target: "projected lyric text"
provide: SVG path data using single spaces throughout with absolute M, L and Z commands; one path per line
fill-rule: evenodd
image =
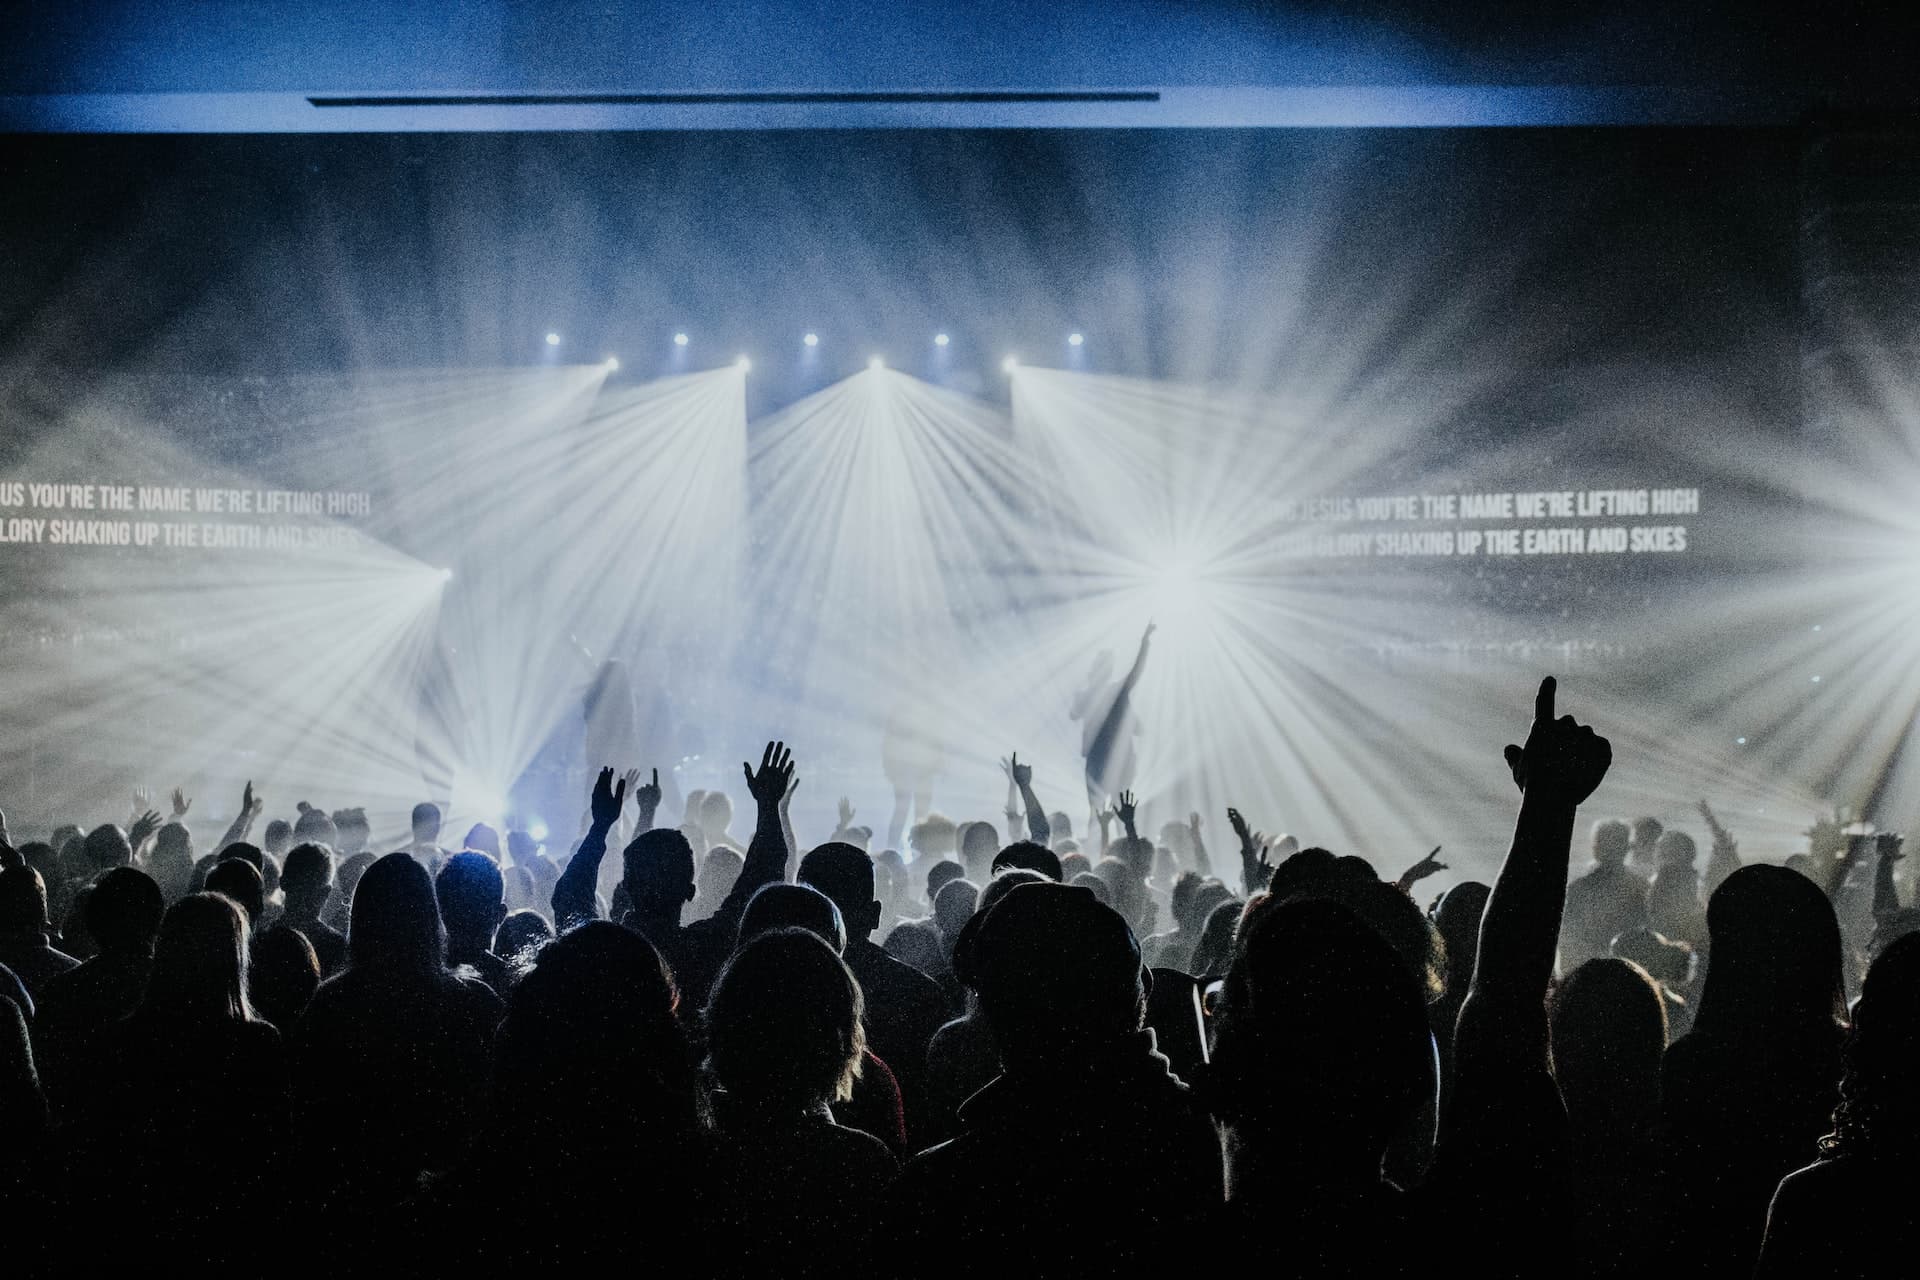
M 100 480 L 0 480 L 0 544 L 30 547 L 121 547 L 210 554 L 233 551 L 295 554 L 360 546 L 367 536 L 351 524 L 372 515 L 373 502 L 366 492 L 136 484 Z
M 1688 519 L 1701 513 L 1701 491 L 1694 487 L 1653 487 L 1326 496 L 1280 503 L 1278 519 L 1299 527 L 1282 538 L 1281 553 L 1296 557 L 1333 559 L 1683 554 L 1690 549 Z

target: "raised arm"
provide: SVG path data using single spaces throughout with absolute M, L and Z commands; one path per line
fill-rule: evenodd
M 264 806 L 264 800 L 255 794 L 251 780 L 245 784 L 242 804 L 233 821 L 214 846 L 214 851 L 217 855 L 231 845 L 245 840 Z
M 754 893 L 767 884 L 786 880 L 789 851 L 783 818 L 783 804 L 795 781 L 792 755 L 782 742 L 769 742 L 766 747 L 759 772 L 743 761 L 747 788 L 756 805 L 756 824 L 739 877 L 714 917 L 728 927 L 737 922 Z
M 1262 835 L 1251 830 L 1243 815 L 1235 808 L 1228 808 L 1229 824 L 1238 839 L 1242 872 L 1242 884 L 1245 897 L 1250 898 L 1265 891 L 1272 878 L 1273 868 L 1267 858 Z
M 1522 796 L 1511 847 L 1497 878 L 1483 914 L 1477 968 L 1459 1019 L 1456 1044 L 1464 1093 L 1469 1072 L 1488 1093 L 1505 1091 L 1510 1081 L 1505 1072 L 1547 1071 L 1548 1046 L 1545 1004 L 1561 923 L 1577 809 L 1603 780 L 1611 761 L 1610 743 L 1569 716 L 1555 718 L 1556 681 L 1548 676 L 1538 690 L 1533 721 L 1525 746 L 1506 746 L 1506 761 Z
M 1156 629 L 1156 624 L 1149 622 L 1142 635 L 1134 662 L 1122 682 L 1121 691 L 1124 695 L 1131 695 L 1142 675 L 1149 651 L 1151 637 Z
M 608 835 L 619 819 L 625 802 L 626 780 L 615 781 L 614 771 L 609 767 L 600 770 L 592 793 L 588 831 L 554 887 L 551 903 L 556 930 L 562 932 L 574 925 L 599 918 L 596 890 L 601 865 L 606 851 Z
M 1019 793 L 1024 810 L 1030 839 L 1042 845 L 1049 845 L 1050 827 L 1045 812 L 1039 803 L 1032 787 L 1032 766 L 1019 764 L 1016 752 L 1007 763 L 1008 775 Z M 1012 825 L 1014 814 L 1009 810 L 1009 839 L 1013 836 Z
M 1396 887 L 1410 895 L 1413 889 L 1420 881 L 1440 872 L 1448 869 L 1447 864 L 1437 861 L 1442 846 L 1436 846 L 1430 853 L 1406 869 L 1395 883 Z
M 1131 842 L 1139 839 L 1136 827 L 1137 809 L 1136 799 L 1132 791 L 1122 791 L 1115 799 L 1115 811 L 1123 826 L 1125 837 Z

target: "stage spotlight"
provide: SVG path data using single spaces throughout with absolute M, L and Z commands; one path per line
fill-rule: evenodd
M 673 344 L 679 347 L 684 347 L 688 345 L 689 341 L 688 335 L 684 332 L 676 332 L 673 336 Z
M 1068 337 L 1069 346 L 1078 347 L 1082 346 L 1084 342 L 1084 338 L 1082 334 L 1078 332 L 1073 332 Z
M 942 332 L 936 334 L 934 338 L 935 345 L 941 347 L 945 347 L 949 345 L 950 339 L 947 333 Z
M 1008 355 L 1003 361 L 1001 366 L 1003 373 L 1011 375 L 1019 368 L 1020 362 L 1017 356 L 1013 355 Z
M 545 341 L 548 346 L 558 346 L 561 340 L 561 336 L 556 332 L 548 332 L 545 336 Z
M 808 347 L 817 347 L 819 340 L 818 335 L 813 332 L 809 332 L 804 335 L 803 340 L 804 345 Z
M 738 356 L 735 362 L 735 366 L 743 373 L 749 372 L 752 367 L 751 361 L 747 355 L 743 354 Z
M 528 835 L 536 842 L 543 842 L 549 836 L 549 828 L 545 821 L 536 817 L 529 824 L 526 830 Z
M 610 372 L 619 370 L 620 365 L 617 357 L 609 355 L 604 362 L 606 369 Z
M 879 370 L 885 368 L 885 362 L 881 356 L 876 355 L 871 357 L 868 362 L 868 368 L 871 370 Z

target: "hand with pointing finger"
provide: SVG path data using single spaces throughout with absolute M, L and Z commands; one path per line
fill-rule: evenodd
M 1515 783 L 1527 798 L 1575 808 L 1589 798 L 1606 774 L 1611 762 L 1610 742 L 1570 716 L 1555 717 L 1557 681 L 1551 676 L 1544 678 L 1536 695 L 1534 718 L 1524 746 L 1507 745 L 1503 753 Z

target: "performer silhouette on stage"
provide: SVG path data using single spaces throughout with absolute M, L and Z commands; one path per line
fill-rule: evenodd
M 1070 706 L 1070 717 L 1083 723 L 1083 750 L 1086 788 L 1090 810 L 1089 831 L 1097 827 L 1099 812 L 1109 795 L 1132 788 L 1137 763 L 1133 740 L 1142 729 L 1132 710 L 1131 697 L 1143 671 L 1155 625 L 1149 622 L 1141 638 L 1135 660 L 1125 677 L 1117 684 L 1109 684 L 1113 663 L 1112 651 L 1103 651 L 1095 660 L 1085 684 Z

